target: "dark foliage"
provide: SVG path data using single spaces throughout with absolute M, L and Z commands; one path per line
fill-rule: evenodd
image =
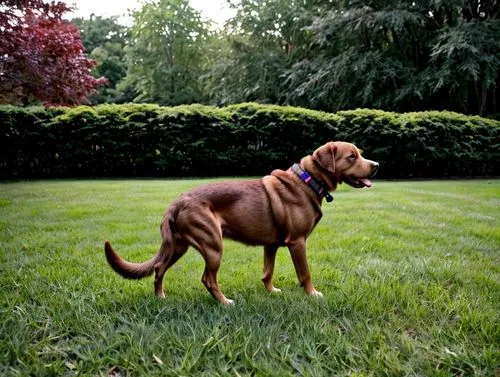
M 45 2 L 41 0 L 8 0 L 0 4 L 0 103 L 25 104 L 40 102 L 50 105 L 73 105 L 81 103 L 101 85 L 107 81 L 103 78 L 95 78 L 88 72 L 96 63 L 84 55 L 80 36 L 76 26 L 63 20 L 63 15 L 71 9 L 63 2 Z
M 264 103 L 287 104 L 332 112 L 358 108 L 374 108 L 400 112 L 430 110 L 446 110 L 492 117 L 499 113 L 500 93 L 498 89 L 500 81 L 500 9 L 498 0 L 398 0 L 345 1 L 341 0 L 241 0 L 234 7 L 239 11 L 228 24 L 228 49 L 209 68 L 207 86 L 212 103 L 224 104 L 254 101 Z
M 98 92 L 90 97 L 89 101 L 91 105 L 106 103 L 120 103 L 131 102 L 136 96 L 126 92 L 128 88 L 117 90 L 117 84 L 126 76 L 127 66 L 125 55 L 126 48 L 130 41 L 129 28 L 120 24 L 117 17 L 113 17 L 105 18 L 98 16 L 91 15 L 89 19 L 77 18 L 70 21 L 78 27 L 80 33 L 82 42 L 86 53 L 98 63 L 93 69 L 92 73 L 95 78 L 104 77 L 108 80 L 107 85 L 100 87 Z
M 231 176 L 264 175 L 276 168 L 285 168 L 326 141 L 341 140 L 353 142 L 363 149 L 365 154 L 381 163 L 380 177 L 426 177 L 499 175 L 500 122 L 477 117 L 445 112 L 427 112 L 402 114 L 371 110 L 353 110 L 332 114 L 297 108 L 247 103 L 223 108 L 195 105 L 172 107 L 161 107 L 154 105 L 101 105 L 94 108 L 83 106 L 72 108 L 21 108 L 8 106 L 0 107 L 0 146 L 0 178 L 119 176 L 159 176 L 164 177 L 187 176 Z

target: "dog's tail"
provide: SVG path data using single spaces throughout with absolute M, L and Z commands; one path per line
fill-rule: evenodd
M 155 264 L 158 258 L 158 255 L 145 262 L 141 263 L 132 263 L 127 261 L 117 254 L 111 245 L 109 241 L 105 241 L 105 250 L 106 258 L 109 264 L 115 272 L 126 278 L 131 279 L 140 279 L 144 277 L 149 276 L 153 273 Z
M 114 271 L 126 278 L 131 279 L 140 279 L 144 277 L 149 276 L 154 272 L 155 266 L 159 261 L 168 261 L 173 256 L 175 248 L 174 244 L 175 240 L 173 233 L 176 232 L 175 225 L 175 221 L 179 211 L 179 205 L 174 203 L 168 210 L 163 219 L 160 229 L 162 237 L 162 243 L 159 251 L 156 256 L 143 263 L 132 263 L 127 261 L 117 254 L 111 245 L 109 241 L 105 241 L 105 253 L 107 261 Z

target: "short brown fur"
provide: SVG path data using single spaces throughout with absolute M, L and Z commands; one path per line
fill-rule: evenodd
M 109 241 L 105 242 L 105 251 L 108 262 L 115 271 L 126 278 L 138 279 L 155 273 L 155 294 L 164 298 L 162 283 L 165 272 L 184 255 L 190 245 L 196 248 L 205 259 L 205 270 L 201 280 L 213 297 L 223 304 L 233 304 L 221 291 L 217 282 L 217 272 L 221 262 L 224 236 L 247 244 L 264 246 L 264 273 L 262 279 L 267 292 L 278 292 L 272 281 L 277 250 L 281 245 L 289 248 L 298 279 L 305 292 L 311 295 L 322 296 L 313 286 L 306 257 L 306 240 L 322 216 L 321 207 L 322 199 L 290 169 L 286 170 L 276 170 L 261 179 L 236 182 L 215 183 L 202 186 L 183 194 L 171 204 L 163 218 L 161 225 L 162 244 L 156 256 L 144 263 L 130 263 L 121 258 L 113 249 Z M 323 183 L 331 191 L 335 190 L 338 184 L 345 182 L 355 187 L 365 187 L 366 179 L 374 175 L 379 163 L 364 159 L 354 145 L 343 142 L 329 142 L 301 160 L 299 165 L 315 179 Z

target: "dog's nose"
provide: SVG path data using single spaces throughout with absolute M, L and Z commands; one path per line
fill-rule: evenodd
M 379 168 L 379 163 L 375 162 L 372 162 L 372 168 L 371 177 L 375 176 Z

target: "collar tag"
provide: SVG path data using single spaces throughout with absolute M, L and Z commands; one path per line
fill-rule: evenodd
M 303 170 L 299 164 L 295 163 L 292 167 L 292 170 L 312 189 L 320 198 L 320 199 L 324 197 L 327 202 L 331 202 L 334 198 L 328 191 L 324 185 L 316 181 L 307 171 Z

